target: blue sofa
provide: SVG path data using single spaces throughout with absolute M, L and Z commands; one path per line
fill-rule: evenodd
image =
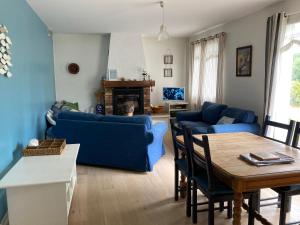
M 61 112 L 58 116 L 55 126 L 51 127 L 47 132 L 48 138 L 66 138 L 68 144 L 76 143 L 80 143 L 80 148 L 77 163 L 82 164 L 120 168 L 137 171 L 152 171 L 155 163 L 165 154 L 163 139 L 167 129 L 167 124 L 162 122 L 154 125 L 150 116 L 136 116 L 132 117 L 116 116 L 107 116 L 92 114 L 77 112 Z
M 199 112 L 181 112 L 177 113 L 176 118 L 179 123 L 180 124 L 191 127 L 194 133 L 202 134 L 215 133 L 220 133 L 243 132 L 250 132 L 256 134 L 260 134 L 260 126 L 257 122 L 257 117 L 253 111 L 236 108 L 230 107 L 226 105 L 208 102 L 205 102 Z M 234 119 L 233 124 L 217 124 L 218 122 L 223 116 L 229 117 Z

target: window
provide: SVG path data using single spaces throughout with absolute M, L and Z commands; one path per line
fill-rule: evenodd
M 287 114 L 284 117 L 298 121 L 300 121 L 300 23 L 296 23 L 287 25 L 283 45 L 281 49 L 280 56 L 279 83 L 276 85 L 278 86 L 277 97 L 279 102 L 284 102 L 284 106 L 285 105 L 289 106 L 282 111 Z
M 223 75 L 218 73 L 219 65 L 220 43 L 223 44 L 223 38 L 221 42 L 218 37 L 211 39 L 202 41 L 194 45 L 193 54 L 192 74 L 191 87 L 191 102 L 195 109 L 199 109 L 199 104 L 201 104 L 205 101 L 217 102 L 220 97 L 218 94 L 218 86 L 218 82 L 219 76 Z
M 289 103 L 290 108 L 289 113 L 289 118 L 298 121 L 300 121 L 300 23 L 295 23 L 297 24 L 292 24 L 288 25 L 286 34 L 284 51 L 286 51 L 287 59 L 291 59 L 288 62 L 288 70 L 291 74 L 291 78 L 290 76 L 291 81 L 289 95 L 290 93 L 290 99 Z
M 272 115 L 272 119 L 279 122 L 288 123 L 290 119 L 297 121 L 300 121 L 300 23 L 294 23 L 286 25 L 286 29 L 280 50 L 279 55 L 278 66 L 277 71 L 277 75 L 273 85 L 274 87 L 274 104 L 271 115 Z M 273 131 L 272 130 L 274 138 L 284 141 L 286 136 L 286 132 L 277 129 Z

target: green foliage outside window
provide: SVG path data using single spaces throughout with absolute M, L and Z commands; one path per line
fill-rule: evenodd
M 300 81 L 292 81 L 291 96 L 291 105 L 296 107 L 300 107 Z
M 295 54 L 294 56 L 293 69 L 292 80 L 291 97 L 291 106 L 298 107 L 300 107 L 300 54 Z

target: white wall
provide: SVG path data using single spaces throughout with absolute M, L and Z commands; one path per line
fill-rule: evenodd
M 73 102 L 79 102 L 80 109 L 81 111 L 90 112 L 94 110 L 96 102 L 94 93 L 100 88 L 101 77 L 105 75 L 107 70 L 109 39 L 109 35 L 93 34 L 65 34 L 53 33 L 54 51 L 55 78 L 56 88 L 56 96 L 57 100 L 65 100 Z M 76 75 L 71 75 L 67 70 L 67 65 L 72 62 L 77 63 L 80 67 L 80 72 Z
M 121 33 L 111 33 L 110 38 L 109 56 L 108 65 L 108 69 L 112 69 L 117 70 L 117 74 L 118 78 L 133 79 L 141 80 L 141 76 L 142 72 L 145 67 L 145 62 L 141 34 Z
M 288 14 L 300 10 L 300 0 L 288 0 L 272 6 L 254 14 L 213 29 L 191 38 L 193 40 L 216 33 L 223 31 L 227 33 L 227 37 L 225 49 L 225 66 L 224 89 L 224 102 L 231 106 L 246 108 L 253 110 L 260 116 L 261 120 L 263 116 L 264 100 L 265 58 L 266 21 L 268 17 L 275 13 L 282 11 L 286 11 Z M 253 50 L 252 77 L 236 77 L 235 72 L 235 66 L 236 48 L 247 45 L 253 45 Z
M 166 41 L 159 42 L 156 38 L 143 38 L 143 43 L 145 55 L 146 71 L 151 75 L 151 79 L 155 80 L 156 84 L 151 95 L 151 104 L 156 105 L 163 105 L 164 103 L 162 99 L 162 87 L 185 87 L 187 74 L 186 73 L 186 51 L 187 39 L 183 38 L 172 38 Z M 173 65 L 164 65 L 163 56 L 170 53 L 173 55 Z M 173 68 L 173 77 L 164 77 L 164 68 Z
M 120 33 L 108 35 L 92 34 L 62 34 L 57 33 L 53 34 L 54 48 L 56 95 L 57 100 L 65 100 L 75 102 L 79 102 L 80 110 L 88 112 L 93 111 L 96 101 L 94 94 L 100 87 L 101 78 L 106 75 L 107 68 L 113 68 L 118 70 L 118 78 L 123 77 L 127 79 L 135 79 L 142 80 L 141 72 L 143 68 L 150 74 L 152 79 L 156 81 L 156 85 L 151 94 L 151 103 L 154 105 L 161 105 L 165 103 L 162 100 L 162 88 L 167 86 L 172 87 L 185 87 L 186 83 L 186 49 L 187 39 L 183 38 L 172 38 L 168 41 L 158 42 L 156 38 L 141 38 L 141 35 Z M 163 69 L 170 67 L 163 64 L 163 55 L 170 53 L 174 56 L 173 69 L 173 78 L 164 78 Z M 72 62 L 78 63 L 80 67 L 80 73 L 77 75 L 72 75 L 67 72 L 67 65 Z

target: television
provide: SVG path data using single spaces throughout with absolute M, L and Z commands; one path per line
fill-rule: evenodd
M 182 87 L 163 87 L 163 100 L 168 101 L 184 101 L 185 99 L 185 89 Z

